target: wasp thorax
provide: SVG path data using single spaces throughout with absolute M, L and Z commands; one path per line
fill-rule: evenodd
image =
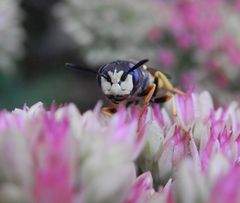
M 124 81 L 121 80 L 122 74 L 123 76 L 124 71 L 120 70 L 122 71 L 117 72 L 116 68 L 114 71 L 115 72 L 109 71 L 107 73 L 110 79 L 110 81 L 106 79 L 103 77 L 101 77 L 101 87 L 105 95 L 129 95 L 131 92 L 133 88 L 133 81 L 131 73 L 130 75 L 129 73 Z

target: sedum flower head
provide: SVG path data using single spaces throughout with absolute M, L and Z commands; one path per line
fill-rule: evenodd
M 158 48 L 159 52 L 158 57 L 158 61 L 162 69 L 167 69 L 178 77 L 180 76 L 183 69 L 191 70 L 192 77 L 201 85 L 198 86 L 202 89 L 208 88 L 212 92 L 214 92 L 214 96 L 221 101 L 230 101 L 234 98 L 239 97 L 239 90 L 237 81 L 239 77 L 240 57 L 240 47 L 239 40 L 240 32 L 239 21 L 240 17 L 239 10 L 239 1 L 235 0 L 231 1 L 223 0 L 179 0 L 169 1 L 161 0 L 160 7 L 165 9 L 165 13 L 169 13 L 165 24 L 159 25 L 158 33 L 156 29 L 152 34 L 153 41 L 157 44 L 159 44 Z M 189 77 L 187 77 L 186 82 L 189 82 Z M 164 15 L 159 17 L 165 19 Z
M 64 31 L 72 37 L 75 41 L 83 50 L 82 54 L 88 63 L 95 65 L 96 64 L 102 64 L 117 58 L 138 58 L 143 55 L 149 58 L 154 59 L 155 56 L 154 45 L 147 40 L 148 33 L 150 29 L 162 23 L 162 19 L 158 18 L 160 9 L 158 2 L 141 0 L 139 1 L 126 1 L 128 0 L 118 1 L 105 0 L 101 1 L 93 0 L 88 1 L 80 0 L 79 1 L 73 0 L 66 0 L 56 6 L 54 10 L 54 14 L 60 22 L 60 24 Z
M 150 203 L 159 202 L 164 203 L 185 202 L 189 203 L 200 202 L 239 202 L 239 162 L 240 111 L 239 104 L 234 102 L 224 107 L 215 108 L 210 95 L 207 91 L 199 94 L 190 92 L 187 96 L 177 96 L 168 104 L 162 108 L 158 106 L 149 107 L 144 115 L 139 119 L 140 110 L 137 106 L 128 109 L 120 108 L 116 114 L 111 117 L 107 117 L 101 113 L 100 104 L 94 109 L 81 114 L 73 104 L 57 108 L 53 106 L 48 112 L 40 102 L 30 108 L 26 106 L 22 109 L 17 109 L 11 112 L 3 111 L 0 114 L 0 177 L 1 181 L 0 202 L 91 202 Z

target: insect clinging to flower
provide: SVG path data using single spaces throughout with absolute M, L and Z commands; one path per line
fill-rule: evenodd
M 118 105 L 123 104 L 127 106 L 134 104 L 139 104 L 145 107 L 152 103 L 163 103 L 171 99 L 174 93 L 185 95 L 184 92 L 174 87 L 169 80 L 168 76 L 160 71 L 149 67 L 145 65 L 149 60 L 144 58 L 142 61 L 136 62 L 125 60 L 118 60 L 104 65 L 100 67 L 97 71 L 84 68 L 74 64 L 67 63 L 66 67 L 75 69 L 80 70 L 91 72 L 95 74 L 99 85 L 102 91 L 111 104 L 111 107 L 107 107 L 103 108 L 103 112 L 110 114 L 114 113 L 117 109 Z

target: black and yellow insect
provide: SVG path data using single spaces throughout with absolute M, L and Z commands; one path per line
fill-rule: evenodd
M 133 104 L 139 104 L 145 106 L 145 107 L 151 103 L 163 103 L 169 100 L 173 96 L 173 92 L 181 95 L 185 95 L 185 93 L 178 89 L 174 87 L 169 80 L 168 76 L 160 71 L 149 67 L 144 64 L 148 62 L 148 59 L 144 59 L 136 63 L 136 62 L 124 60 L 118 60 L 104 65 L 100 67 L 98 71 L 91 70 L 80 67 L 76 65 L 67 63 L 66 67 L 72 68 L 80 70 L 92 72 L 96 74 L 97 79 L 98 83 L 104 94 L 107 97 L 111 104 L 111 107 L 103 108 L 103 111 L 108 114 L 114 113 L 116 110 L 119 104 L 123 104 L 127 106 Z

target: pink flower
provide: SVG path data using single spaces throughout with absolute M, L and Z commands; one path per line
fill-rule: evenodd
M 180 123 L 183 128 L 188 129 L 189 124 L 190 125 L 197 120 L 202 120 L 203 122 L 207 120 L 211 113 L 211 110 L 213 110 L 213 102 L 211 97 L 209 93 L 207 92 L 202 92 L 201 94 L 197 95 L 193 93 L 188 94 L 187 96 L 183 96 L 177 95 L 176 98 L 176 109 L 178 117 Z
M 198 46 L 203 49 L 207 51 L 212 50 L 214 46 L 215 33 L 219 26 L 220 22 L 218 15 L 218 11 L 220 3 L 216 0 L 206 1 L 207 0 L 200 1 L 186 0 L 178 1 L 177 5 L 174 12 L 175 14 L 173 17 L 171 27 L 172 31 L 176 36 L 180 45 L 187 48 L 191 43 L 191 46 Z
M 169 49 L 161 49 L 159 53 L 159 59 L 160 63 L 167 67 L 172 66 L 174 65 L 176 61 L 176 57 L 173 51 Z
M 237 166 L 228 171 L 228 173 L 218 179 L 213 189 L 208 202 L 211 203 L 222 203 L 226 202 L 237 203 L 240 201 L 240 170 L 239 166 Z
M 154 191 L 152 187 L 152 180 L 151 173 L 149 172 L 147 172 L 138 177 L 135 181 L 131 188 L 130 193 L 127 198 L 124 202 L 125 203 L 141 203 L 148 202 L 148 201 L 153 193 L 154 193 Z
M 238 102 L 233 102 L 223 107 L 215 108 L 211 96 L 207 91 L 198 94 L 190 92 L 184 97 L 177 95 L 167 104 L 162 108 L 157 105 L 148 108 L 139 120 L 141 108 L 135 106 L 131 108 L 120 107 L 117 113 L 111 117 L 107 117 L 101 113 L 101 105 L 97 105 L 95 109 L 80 114 L 74 105 L 70 104 L 60 108 L 52 107 L 48 112 L 40 102 L 29 108 L 17 109 L 12 112 L 0 112 L 0 170 L 1 182 L 0 201 L 45 202 L 117 202 L 121 203 L 162 202 L 168 203 L 181 202 L 194 202 L 239 201 L 239 186 L 238 181 L 240 149 L 240 108 Z
M 240 10 L 240 1 L 238 0 L 236 0 L 235 4 L 235 8 L 236 7 L 239 12 Z
M 34 186 L 33 190 L 35 202 L 70 202 L 72 201 L 74 185 L 73 180 L 74 176 L 73 176 L 71 167 L 73 159 L 72 161 L 70 154 L 69 148 L 71 147 L 70 143 L 70 139 L 68 132 L 69 125 L 67 118 L 57 121 L 53 111 L 48 114 L 43 115 L 42 120 L 42 125 L 40 129 L 36 134 L 36 139 L 33 145 L 33 158 L 35 163 L 33 168 L 35 177 Z
M 148 33 L 147 35 L 149 40 L 151 41 L 155 41 L 160 39 L 162 36 L 161 29 L 158 27 L 153 27 Z

